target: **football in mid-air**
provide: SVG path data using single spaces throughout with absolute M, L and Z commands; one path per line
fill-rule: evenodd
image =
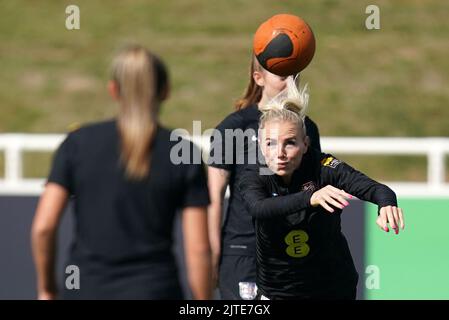
M 254 35 L 253 44 L 253 51 L 258 61 L 264 68 L 270 72 L 280 76 L 285 76 L 297 74 L 305 68 L 311 61 L 315 52 L 315 38 L 311 29 L 305 21 L 297 16 L 289 14 L 278 14 L 270 18 L 261 24 Z

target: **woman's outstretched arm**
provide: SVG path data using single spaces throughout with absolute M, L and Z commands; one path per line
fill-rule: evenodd
M 262 219 L 286 216 L 311 206 L 310 200 L 313 192 L 307 191 L 302 191 L 287 195 L 274 197 L 268 192 L 265 180 L 267 178 L 260 175 L 259 171 L 257 166 L 248 166 L 245 169 L 238 182 L 239 191 L 242 195 L 249 212 L 254 218 Z

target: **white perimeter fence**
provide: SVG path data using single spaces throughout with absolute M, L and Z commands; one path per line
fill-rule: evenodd
M 345 154 L 358 155 L 392 155 L 427 156 L 427 181 L 422 183 L 406 182 L 396 182 L 382 181 L 391 187 L 399 196 L 408 197 L 420 196 L 433 197 L 449 197 L 449 184 L 445 180 L 445 159 L 449 152 L 449 138 L 377 138 L 321 137 L 321 144 L 323 151 L 341 156 Z M 42 192 L 45 179 L 29 179 L 23 177 L 23 152 L 53 152 L 66 136 L 61 134 L 0 134 L 0 152 L 4 153 L 5 166 L 4 171 L 4 178 L 0 179 L 0 195 L 37 195 Z M 195 136 L 190 139 L 206 152 L 209 146 L 209 136 Z M 401 171 L 401 164 L 398 163 L 397 169 Z

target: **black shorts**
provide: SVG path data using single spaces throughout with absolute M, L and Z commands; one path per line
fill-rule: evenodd
M 243 298 L 248 299 L 251 295 L 245 295 L 245 290 L 249 289 L 248 286 L 255 286 L 256 280 L 256 258 L 251 256 L 223 255 L 221 258 L 219 269 L 219 283 L 218 283 L 220 295 L 222 300 L 243 300 Z M 255 294 L 253 298 L 255 300 Z

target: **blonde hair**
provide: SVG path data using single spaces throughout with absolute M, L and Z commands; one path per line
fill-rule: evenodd
M 125 167 L 126 175 L 132 179 L 141 179 L 149 174 L 150 162 L 150 151 L 157 128 L 159 105 L 168 84 L 168 78 L 166 70 L 162 62 L 144 47 L 134 45 L 121 50 L 114 60 L 112 67 L 112 79 L 118 86 L 120 105 L 118 116 L 118 126 L 121 144 L 121 151 L 120 158 Z
M 263 129 L 268 121 L 289 121 L 298 124 L 303 130 L 305 135 L 307 135 L 304 121 L 305 117 L 305 112 L 308 106 L 309 98 L 308 88 L 307 83 L 303 88 L 299 88 L 299 75 L 295 76 L 297 77 L 289 76 L 286 80 L 287 87 L 266 104 L 258 107 L 262 113 L 259 124 L 259 128 Z
M 263 69 L 253 54 L 252 56 L 250 67 L 249 78 L 249 82 L 244 94 L 240 99 L 236 101 L 235 106 L 236 110 L 244 109 L 251 105 L 259 102 L 262 98 L 263 88 L 256 84 L 253 76 L 254 72 L 259 71 L 260 73 Z

